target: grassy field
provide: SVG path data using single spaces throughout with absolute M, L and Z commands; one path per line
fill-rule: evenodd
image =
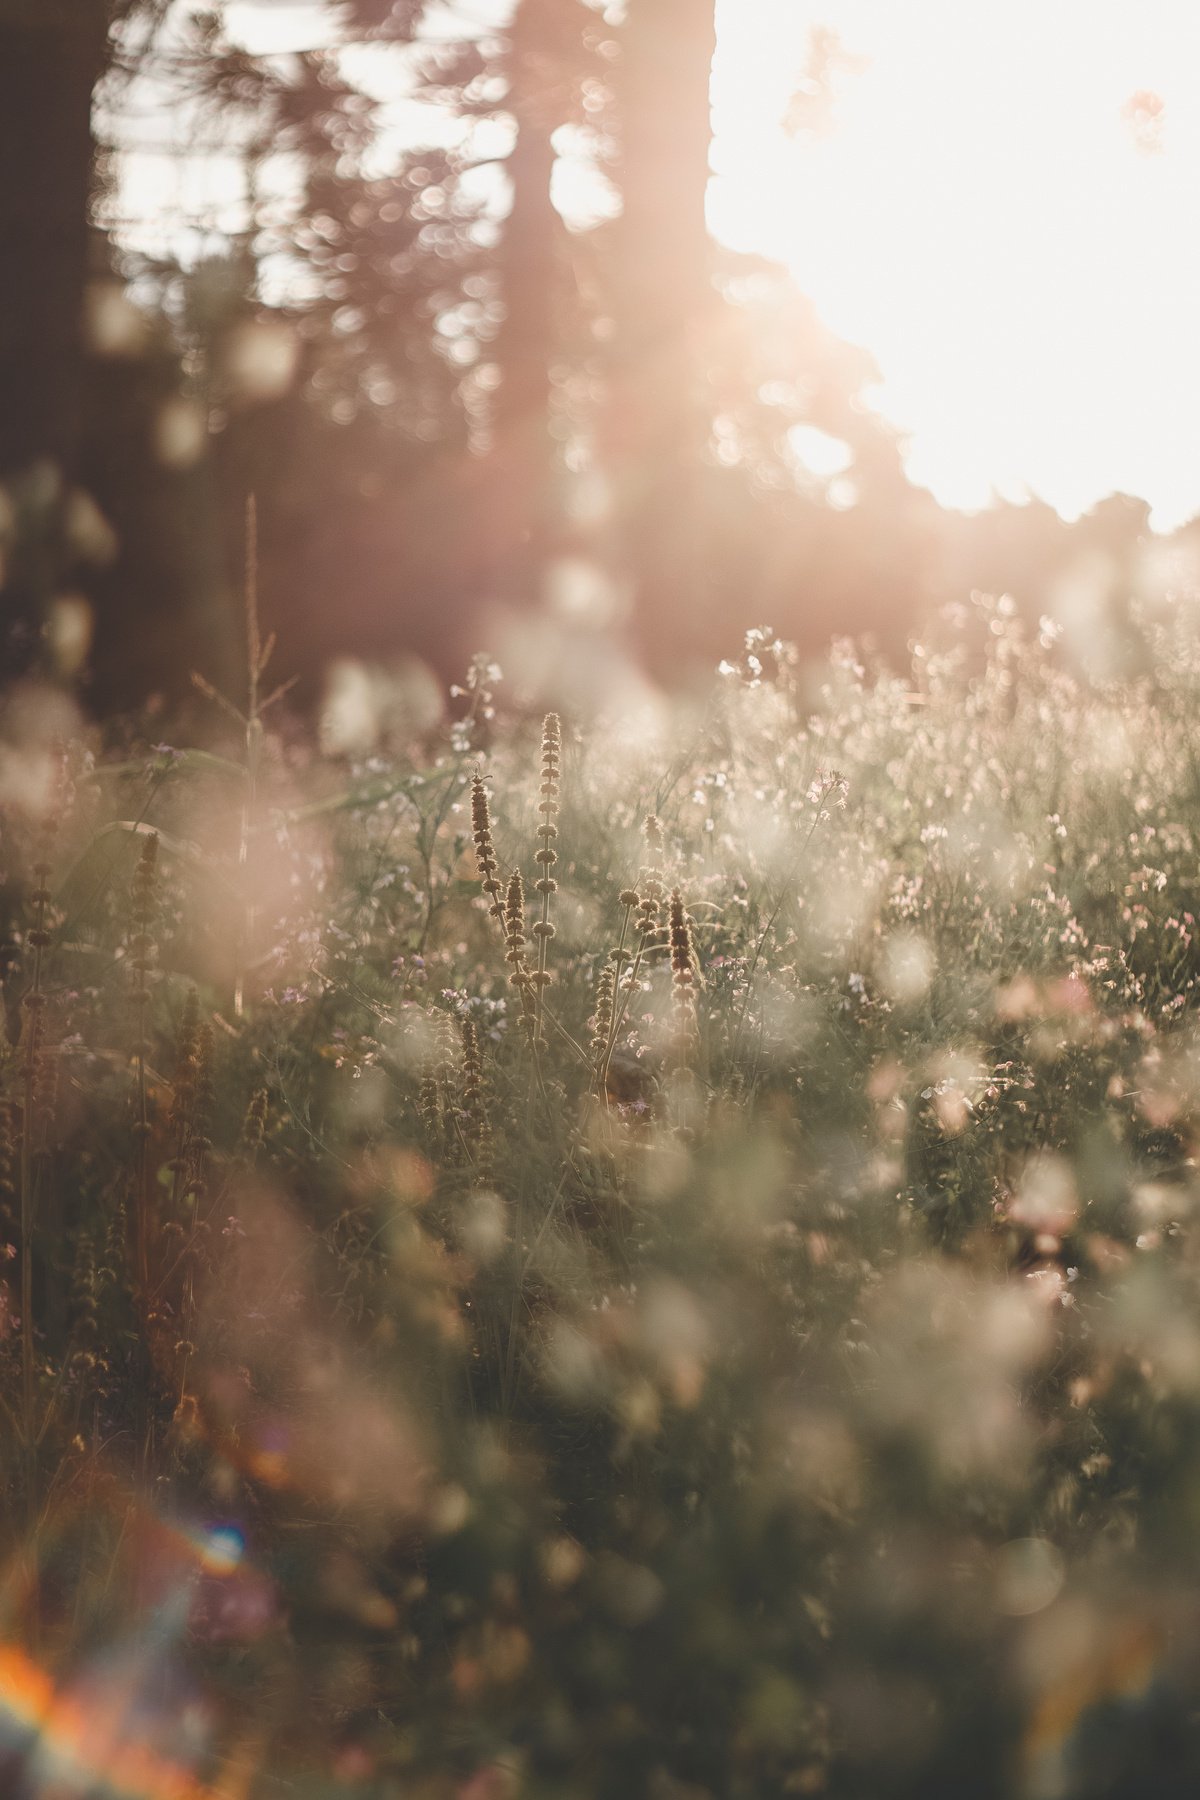
M 760 1800 L 799 1794 L 854 1800 L 1186 1796 L 1200 1784 L 1200 1250 L 1196 1220 L 1200 1045 L 1193 1023 L 1200 830 L 1200 645 L 1171 609 L 1130 631 L 1120 677 L 1079 674 L 1054 637 L 981 600 L 917 651 L 904 678 L 864 669 L 846 648 L 816 677 L 768 633 L 755 634 L 705 697 L 616 719 L 531 715 L 481 658 L 446 725 L 394 716 L 370 745 L 309 736 L 253 680 L 247 718 L 217 700 L 181 744 L 70 733 L 49 702 L 10 697 L 1 778 L 14 927 L 0 1169 L 8 1259 L 0 1308 L 6 1491 L 0 1658 L 0 1780 L 5 1794 L 95 1799 Z

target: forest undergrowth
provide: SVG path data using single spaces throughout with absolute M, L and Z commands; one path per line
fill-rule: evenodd
M 187 743 L 150 742 L 143 724 L 88 732 L 47 692 L 7 697 L 0 774 L 10 943 L 0 1113 L 0 1414 L 5 1498 L 0 1593 L 0 1787 L 28 1800 L 343 1800 L 727 1800 L 1192 1795 L 1200 1778 L 1200 1036 L 1197 1032 L 1200 644 L 1182 613 L 1142 621 L 1123 674 L 1084 674 L 1004 603 L 979 601 L 890 675 L 841 647 L 817 679 L 770 632 L 754 632 L 708 695 L 613 718 L 529 715 L 487 657 L 476 661 L 446 723 L 395 724 L 354 752 L 290 719 L 252 629 L 248 697 L 202 691 Z

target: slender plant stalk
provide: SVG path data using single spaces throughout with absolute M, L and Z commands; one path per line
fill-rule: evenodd
M 534 977 L 534 1042 L 537 1046 L 543 1041 L 542 1020 L 544 989 L 552 982 L 547 966 L 549 941 L 554 936 L 554 926 L 549 922 L 550 898 L 558 887 L 552 872 L 558 860 L 554 842 L 558 834 L 555 820 L 558 810 L 561 761 L 561 726 L 557 713 L 546 714 L 543 727 L 539 811 L 542 819 L 537 831 L 540 843 L 535 855 L 540 875 L 534 886 L 541 898 L 540 917 L 532 927 L 537 943 L 537 965 Z
M 33 1271 L 33 1246 L 37 1223 L 37 1198 L 35 1190 L 34 1132 L 37 1109 L 37 1071 L 44 1030 L 43 953 L 49 942 L 48 918 L 50 865 L 44 860 L 34 865 L 34 924 L 28 935 L 32 956 L 30 987 L 24 997 L 25 1017 L 23 1075 L 23 1108 L 20 1162 L 20 1258 L 22 1381 L 21 1417 L 27 1512 L 30 1530 L 30 1554 L 36 1557 L 34 1542 L 38 1503 L 38 1431 L 36 1419 Z
M 265 664 L 258 617 L 258 561 L 256 500 L 252 494 L 246 501 L 245 596 L 248 689 L 245 728 L 245 783 L 240 820 L 237 861 L 242 907 L 236 957 L 233 1003 L 234 1017 L 242 1018 L 245 1010 L 245 971 L 252 956 L 256 925 L 256 912 L 249 886 L 250 839 L 257 812 L 258 777 L 263 735 L 259 703 L 260 680 Z
M 643 830 L 647 848 L 647 866 L 639 871 L 638 892 L 627 890 L 620 896 L 627 909 L 621 940 L 623 946 L 630 910 L 636 907 L 638 918 L 635 928 L 638 938 L 636 951 L 628 973 L 618 988 L 618 1002 L 615 1008 L 605 1074 L 632 999 L 637 990 L 643 964 L 659 924 L 660 909 L 665 892 L 662 867 L 664 841 L 662 824 L 656 814 L 649 814 L 644 821 Z
M 237 859 L 240 912 L 234 950 L 233 1011 L 236 1018 L 244 1017 L 246 970 L 252 963 L 252 949 L 256 934 L 257 914 L 250 888 L 250 845 L 257 829 L 258 783 L 264 737 L 263 715 L 291 689 L 298 677 L 280 683 L 264 700 L 261 696 L 261 680 L 276 646 L 274 632 L 262 641 L 259 623 L 257 582 L 258 568 L 256 500 L 252 494 L 247 500 L 245 574 L 244 584 L 247 651 L 247 709 L 244 713 L 199 673 L 192 671 L 192 685 L 243 727 L 245 745 L 243 802 L 240 813 Z
M 621 1021 L 627 1002 L 620 1004 L 622 977 L 622 965 L 629 928 L 633 913 L 639 902 L 639 895 L 635 889 L 622 890 L 620 898 L 624 911 L 619 939 L 611 960 L 613 971 L 613 993 L 599 1054 L 597 1069 L 597 1094 L 607 1102 L 607 1089 L 611 1062 Z
M 136 1031 L 135 1055 L 136 1113 L 134 1128 L 137 1145 L 135 1170 L 133 1295 L 144 1326 L 136 1381 L 135 1424 L 139 1467 L 143 1485 L 148 1477 L 151 1454 L 150 1353 L 144 1333 L 149 1330 L 151 1309 L 150 1276 L 150 1237 L 152 1202 L 151 1129 L 149 1115 L 146 1057 L 149 1025 L 149 990 L 147 978 L 152 945 L 151 928 L 155 903 L 158 839 L 155 833 L 144 838 L 132 886 L 131 906 L 134 931 L 130 944 L 135 977 Z
M 133 883 L 132 914 L 135 929 L 131 942 L 135 977 L 136 1027 L 135 1061 L 136 1105 L 135 1133 L 138 1143 L 135 1207 L 135 1290 L 140 1306 L 146 1306 L 149 1294 L 149 1241 L 151 1198 L 150 1128 L 146 1061 L 149 996 L 147 976 L 152 945 L 151 931 L 156 885 L 158 838 L 154 833 L 144 839 Z
M 502 936 L 506 936 L 506 914 L 502 897 L 503 891 L 493 842 L 488 793 L 481 771 L 476 767 L 471 779 L 471 810 L 473 839 L 481 885 L 488 902 L 489 915 L 495 919 Z
M 174 1091 L 173 1123 L 175 1140 L 172 1173 L 171 1218 L 178 1222 L 187 1186 L 196 1076 L 195 1060 L 199 1027 L 198 995 L 195 988 L 189 988 L 180 1029 Z

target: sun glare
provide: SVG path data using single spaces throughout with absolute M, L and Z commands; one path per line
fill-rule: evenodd
M 968 507 L 1033 491 L 1070 517 L 1113 489 L 1140 493 L 1154 504 L 1154 524 L 1170 528 L 1200 509 L 1192 404 L 1200 385 L 1200 250 L 1191 227 L 1200 186 L 1200 14 L 1173 1 L 1017 0 L 1001 10 L 924 0 L 900 8 L 870 0 L 726 0 L 714 93 L 716 137 L 711 222 L 730 245 L 784 259 L 833 329 L 873 351 L 883 377 L 873 402 L 910 437 L 909 471 L 948 504 Z M 810 32 L 817 24 L 835 29 L 856 66 L 838 76 L 818 130 L 784 131 L 784 119 L 804 69 Z
M 730 247 L 783 260 L 833 330 L 874 354 L 882 379 L 868 398 L 907 437 L 909 473 L 946 504 L 969 509 L 1035 493 L 1072 518 L 1115 489 L 1150 500 L 1155 525 L 1167 530 L 1200 512 L 1200 466 L 1194 453 L 1193 395 L 1200 393 L 1200 243 L 1191 227 L 1200 195 L 1200 10 L 1173 0 L 1013 0 L 1003 9 L 966 6 L 958 0 L 719 0 L 710 225 Z M 124 160 L 125 211 L 148 222 L 135 236 L 155 241 L 154 219 L 170 199 L 232 231 L 243 220 L 245 188 L 234 157 L 167 158 L 133 145 Z M 317 42 L 330 23 L 318 0 L 233 0 L 226 20 L 233 39 L 261 51 Z M 611 197 L 590 159 L 564 138 L 555 179 L 555 200 L 577 228 L 605 217 Z M 390 92 L 379 167 L 391 166 L 406 142 L 441 137 L 438 110 Z M 793 102 L 805 75 L 814 29 L 833 32 L 845 53 L 820 104 L 798 114 Z M 503 16 L 505 0 L 479 0 L 471 18 Z M 356 73 L 372 86 L 371 50 L 362 51 Z

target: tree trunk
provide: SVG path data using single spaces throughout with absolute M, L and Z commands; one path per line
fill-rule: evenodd
M 500 371 L 489 498 L 497 543 L 495 596 L 516 607 L 536 600 L 553 530 L 557 454 L 551 427 L 552 367 L 561 352 L 561 288 L 565 264 L 563 223 L 550 198 L 555 157 L 552 136 L 565 117 L 561 64 L 556 39 L 562 0 L 521 0 L 512 24 L 507 69 L 509 91 L 506 103 L 516 122 L 516 141 L 507 163 L 513 199 L 498 251 L 499 287 L 506 314 L 493 352 Z
M 706 574 L 703 486 L 710 421 L 704 386 L 706 341 L 714 309 L 711 247 L 705 216 L 711 134 L 709 91 L 716 36 L 714 0 L 630 0 L 622 32 L 616 103 L 620 150 L 617 178 L 624 210 L 614 226 L 610 278 L 612 330 L 608 405 L 601 450 L 613 496 L 615 561 L 634 590 L 640 636 L 668 641 L 697 606 L 702 608 Z
M 29 658 L 37 622 L 59 574 L 57 497 L 72 479 L 80 425 L 83 308 L 88 248 L 88 211 L 93 153 L 91 114 L 93 90 L 104 65 L 108 15 L 107 0 L 0 0 L 0 479 L 16 507 L 16 544 L 6 546 L 3 600 L 9 636 L 23 637 L 23 655 Z

